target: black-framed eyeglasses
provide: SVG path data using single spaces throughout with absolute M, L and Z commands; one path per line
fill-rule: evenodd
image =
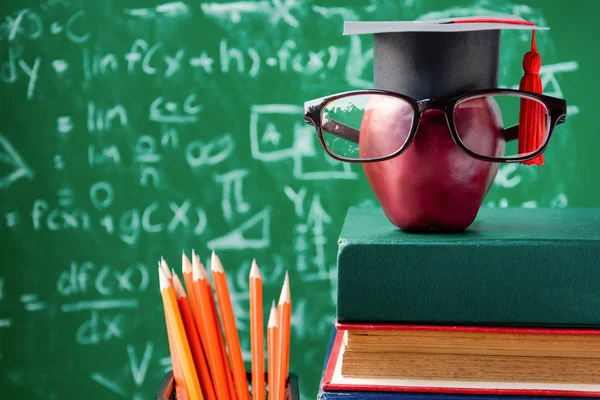
M 384 90 L 371 89 L 344 92 L 308 101 L 304 104 L 304 120 L 315 127 L 320 141 L 326 152 L 335 159 L 346 162 L 363 163 L 382 161 L 398 156 L 408 149 L 414 139 L 420 124 L 440 123 L 441 112 L 425 114 L 427 110 L 438 110 L 443 112 L 448 129 L 455 144 L 472 157 L 489 162 L 521 162 L 533 159 L 543 153 L 548 144 L 555 126 L 566 121 L 567 106 L 565 100 L 544 95 L 510 89 L 493 89 L 476 91 L 447 100 L 432 99 L 418 100 L 402 94 Z M 527 122 L 527 129 L 533 132 L 534 136 L 519 135 L 519 119 L 524 107 L 528 107 L 531 116 Z

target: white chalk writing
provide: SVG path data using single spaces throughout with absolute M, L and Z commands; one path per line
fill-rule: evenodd
M 8 172 L 4 172 L 0 177 L 0 189 L 4 189 L 12 184 L 22 178 L 33 179 L 34 174 L 32 169 L 26 164 L 19 154 L 13 147 L 4 135 L 0 134 L 0 164 L 4 164 L 6 166 L 3 170 L 8 167 Z
M 211 249 L 217 250 L 224 249 L 258 249 L 267 248 L 270 243 L 270 208 L 266 208 L 230 232 L 220 237 L 210 240 L 206 245 Z M 247 237 L 250 231 L 256 231 L 256 226 L 260 227 L 258 237 Z
M 92 309 L 90 313 L 90 318 L 84 321 L 79 327 L 76 332 L 76 342 L 82 345 L 94 345 L 103 342 L 107 342 L 114 339 L 119 339 L 123 337 L 122 329 L 123 315 L 119 313 L 112 315 L 101 315 L 96 309 Z M 103 310 L 108 308 L 99 308 Z M 83 310 L 88 308 L 82 308 Z
M 84 301 L 74 303 L 66 304 L 61 305 L 61 311 L 66 312 L 72 312 L 86 310 L 100 310 L 113 309 L 134 308 L 138 307 L 138 299 L 117 299 L 115 300 L 106 300 Z
M 215 176 L 215 181 L 222 184 L 222 205 L 223 213 L 226 219 L 230 220 L 233 215 L 232 198 L 235 205 L 235 210 L 239 213 L 243 214 L 249 211 L 250 207 L 249 204 L 244 201 L 242 197 L 242 188 L 243 178 L 248 175 L 248 170 L 234 170 L 224 174 Z
M 29 312 L 34 311 L 38 311 L 47 308 L 47 303 L 38 301 L 38 294 L 25 294 L 20 296 L 21 303 L 23 303 L 25 310 Z
M 127 345 L 127 351 L 129 358 L 131 371 L 136 385 L 141 386 L 145 379 L 146 374 L 152 355 L 154 347 L 153 342 L 147 342 L 145 346 L 144 352 L 141 361 L 138 361 L 136 354 L 135 349 L 133 345 Z
M 101 374 L 94 372 L 90 374 L 90 378 L 97 383 L 103 386 L 108 389 L 114 393 L 124 397 L 128 396 L 126 390 L 116 383 L 110 380 Z
M 72 261 L 68 270 L 62 271 L 57 281 L 57 290 L 59 294 L 68 297 L 73 295 L 93 292 L 103 296 L 109 296 L 126 293 L 138 293 L 143 292 L 147 289 L 149 282 L 148 268 L 142 264 L 138 264 L 119 269 L 106 265 L 99 266 L 90 261 L 79 263 Z M 114 300 L 99 300 L 97 301 L 85 301 L 61 306 L 64 312 L 76 311 L 86 308 L 97 309 L 118 307 L 122 303 L 128 307 L 137 307 L 137 300 Z

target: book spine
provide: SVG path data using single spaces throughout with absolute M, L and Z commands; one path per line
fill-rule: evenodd
M 338 257 L 338 282 L 337 321 L 347 323 L 427 324 L 444 325 L 582 328 L 600 328 L 600 297 L 597 292 L 600 285 L 600 246 L 595 241 L 527 242 L 503 241 L 499 244 L 471 243 L 450 246 L 378 243 L 375 239 L 372 243 L 340 242 Z

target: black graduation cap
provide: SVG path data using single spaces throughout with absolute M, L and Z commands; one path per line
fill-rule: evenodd
M 456 18 L 418 21 L 366 21 L 362 22 L 348 21 L 344 23 L 344 34 L 372 34 L 374 38 L 374 88 L 402 93 L 419 100 L 425 99 L 448 98 L 477 90 L 497 88 L 499 63 L 501 30 L 523 29 L 532 31 L 532 49 L 526 53 L 523 63 L 524 73 L 520 86 L 520 90 L 541 94 L 542 86 L 539 71 L 542 62 L 535 44 L 535 31 L 550 29 L 511 15 L 497 15 L 495 16 Z M 522 110 L 520 117 L 519 145 L 532 142 L 528 136 L 538 134 L 534 128 L 528 129 L 528 120 L 534 119 L 536 110 Z M 541 155 L 533 159 L 522 163 L 543 165 L 543 159 Z

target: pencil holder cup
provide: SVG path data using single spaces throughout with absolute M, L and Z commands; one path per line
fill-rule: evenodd
M 175 385 L 172 373 L 170 370 L 164 377 L 156 397 L 156 400 L 177 400 L 175 394 Z M 298 377 L 294 374 L 290 372 L 286 389 L 286 400 L 300 400 L 298 382 Z M 247 373 L 248 382 L 252 382 L 252 377 L 251 373 Z M 265 372 L 265 384 L 268 380 L 268 374 Z

